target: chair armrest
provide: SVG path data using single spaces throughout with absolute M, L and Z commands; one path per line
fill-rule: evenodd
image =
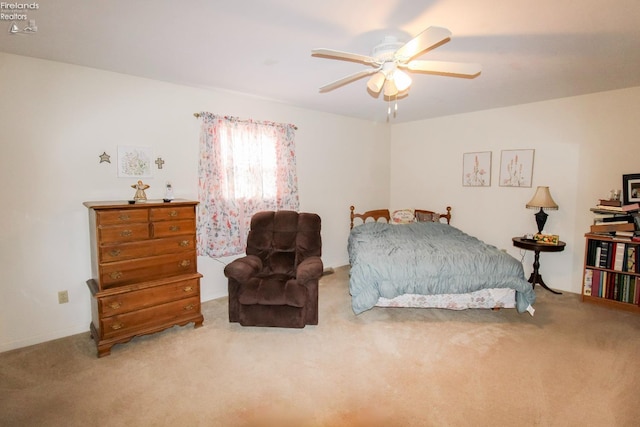
M 254 255 L 248 255 L 237 259 L 228 264 L 224 269 L 225 277 L 234 279 L 240 283 L 245 283 L 252 277 L 262 270 L 262 262 L 260 258 Z
M 312 280 L 317 280 L 322 276 L 323 272 L 323 264 L 321 258 L 316 256 L 305 259 L 298 265 L 296 272 L 296 279 L 299 283 L 303 285 Z

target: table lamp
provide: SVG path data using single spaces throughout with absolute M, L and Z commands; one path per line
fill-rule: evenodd
M 550 209 L 557 210 L 558 206 L 552 198 L 550 194 L 548 186 L 538 186 L 532 199 L 526 204 L 526 208 L 533 209 L 540 209 L 535 215 L 537 225 L 538 229 L 538 233 L 542 233 L 545 224 L 548 216 L 543 209 Z

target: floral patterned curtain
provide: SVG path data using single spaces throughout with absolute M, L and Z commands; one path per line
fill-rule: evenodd
M 245 120 L 203 112 L 199 114 L 202 123 L 199 150 L 199 204 L 197 227 L 198 255 L 205 255 L 214 258 L 244 253 L 252 214 L 265 210 L 299 210 L 295 149 L 295 125 Z

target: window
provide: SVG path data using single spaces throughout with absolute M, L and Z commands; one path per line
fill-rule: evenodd
M 244 253 L 251 216 L 258 211 L 288 209 L 297 211 L 299 207 L 294 143 L 295 129 L 293 125 L 254 121 L 214 115 L 210 113 L 201 113 L 202 126 L 200 140 L 198 232 L 198 254 L 217 257 Z

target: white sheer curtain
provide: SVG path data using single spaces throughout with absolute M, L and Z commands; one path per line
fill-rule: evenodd
M 295 125 L 245 120 L 203 112 L 199 114 L 201 125 L 199 169 L 199 204 L 197 226 L 198 254 L 213 257 L 219 257 L 244 253 L 251 218 L 254 213 L 264 210 L 299 210 L 295 149 Z

